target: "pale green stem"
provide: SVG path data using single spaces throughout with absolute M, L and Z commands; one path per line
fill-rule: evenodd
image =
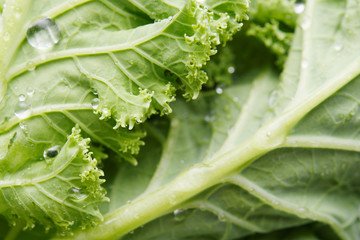
M 276 148 L 283 147 L 286 140 L 286 136 L 290 129 L 309 112 L 350 81 L 359 74 L 360 65 L 360 61 L 356 61 L 341 73 L 328 81 L 322 88 L 315 92 L 310 97 L 291 103 L 291 108 L 260 129 L 254 136 L 236 148 L 224 154 L 205 164 L 197 164 L 187 169 L 171 182 L 157 190 L 145 196 L 106 215 L 104 221 L 95 228 L 80 232 L 71 237 L 71 239 L 81 239 L 92 240 L 99 239 L 103 240 L 110 239 L 115 239 L 137 228 L 138 227 L 171 211 L 195 195 L 212 186 L 231 174 L 244 168 L 259 157 Z
M 101 240 L 110 239 L 115 239 L 140 226 L 154 219 L 172 211 L 174 208 L 198 193 L 217 183 L 219 179 L 230 174 L 239 167 L 246 165 L 251 159 L 255 159 L 266 151 L 261 152 L 256 144 L 252 144 L 252 141 L 248 141 L 239 148 L 226 154 L 210 163 L 204 164 L 197 164 L 186 170 L 170 183 L 144 197 L 124 206 L 105 216 L 105 221 L 95 228 L 84 232 L 80 232 L 76 235 L 68 239 L 97 239 Z

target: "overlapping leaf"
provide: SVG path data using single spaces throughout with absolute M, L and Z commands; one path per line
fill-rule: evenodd
M 102 195 L 100 199 L 79 201 L 83 208 L 72 208 L 79 213 L 67 212 L 66 197 L 72 180 L 88 178 L 83 171 L 98 171 L 91 160 L 92 170 L 79 168 L 78 172 L 72 171 L 73 176 L 62 177 L 60 173 L 55 171 L 57 161 L 73 162 L 91 155 L 79 149 L 76 157 L 70 158 L 71 149 L 85 145 L 81 140 L 70 144 L 71 129 L 77 124 L 82 130 L 82 134 L 100 147 L 92 146 L 96 155 L 103 159 L 102 147 L 116 153 L 117 158 L 122 158 L 136 165 L 136 161 L 133 155 L 138 153 L 145 131 L 135 124 L 142 122 L 155 113 L 166 114 L 172 111 L 168 103 L 175 99 L 175 90 L 182 90 L 186 98 L 196 98 L 202 85 L 207 79 L 205 72 L 201 69 L 216 51 L 216 46 L 230 39 L 233 34 L 240 29 L 247 5 L 247 1 L 236 1 L 237 10 L 222 14 L 221 9 L 208 9 L 195 1 L 177 1 L 173 2 L 159 1 L 155 4 L 144 1 L 74 0 L 64 1 L 54 0 L 42 1 L 38 0 L 24 1 L 7 0 L 2 15 L 2 29 L 0 41 L 0 151 L 0 176 L 5 185 L 1 189 L 3 196 L 3 213 L 8 216 L 20 217 L 31 228 L 36 220 L 48 227 L 60 225 L 70 226 L 75 215 L 74 225 L 86 225 L 86 215 L 92 215 L 101 220 L 99 213 L 92 210 L 104 199 L 100 184 L 102 180 L 95 181 L 98 187 L 92 187 L 86 194 Z M 40 175 L 55 170 L 51 178 L 45 178 L 41 181 L 46 187 L 40 185 L 24 172 L 25 166 Z M 25 194 L 31 187 L 43 193 L 36 208 Z M 48 161 L 47 151 L 61 149 L 55 161 Z M 51 184 L 61 187 L 49 190 Z M 35 186 L 23 187 L 25 183 Z M 24 173 L 23 178 L 15 179 Z
M 356 24 L 359 8 L 354 8 L 356 1 L 307 1 L 307 6 L 297 28 L 290 54 L 281 77 L 272 71 L 266 70 L 256 75 L 242 76 L 233 86 L 202 95 L 194 104 L 175 102 L 166 142 L 162 143 L 162 156 L 150 155 L 150 149 L 144 152 L 147 165 L 139 168 L 140 173 L 151 166 L 151 161 L 157 164 L 156 171 L 151 170 L 146 174 L 136 174 L 137 170 L 132 170 L 132 191 L 127 187 L 129 174 L 124 170 L 120 172 L 116 181 L 117 187 L 121 192 L 112 194 L 113 199 L 119 199 L 112 204 L 112 209 L 119 207 L 118 214 L 108 214 L 105 218 L 107 223 L 136 209 L 142 209 L 145 213 L 139 212 L 139 217 L 149 213 L 141 206 L 148 200 L 157 200 L 168 207 L 168 214 L 127 235 L 125 239 L 236 239 L 256 233 L 274 232 L 268 235 L 270 239 L 285 235 L 290 239 L 297 239 L 296 230 L 287 236 L 284 228 L 307 229 L 303 239 L 329 238 L 338 239 L 355 239 L 360 235 L 358 210 L 360 202 L 359 181 L 359 148 L 358 139 L 359 69 L 357 43 L 359 28 Z M 185 200 L 177 202 L 172 195 Z M 107 229 L 104 225 L 97 229 Z M 135 202 L 126 204 L 129 199 Z M 170 204 L 164 204 L 167 198 Z M 154 210 L 158 203 L 153 203 Z M 165 200 L 158 200 L 162 196 Z M 157 215 L 158 210 L 152 212 Z

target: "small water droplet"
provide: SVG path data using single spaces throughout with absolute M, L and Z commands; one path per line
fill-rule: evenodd
M 304 60 L 301 62 L 301 68 L 305 69 L 306 68 L 308 67 L 308 62 Z
M 227 69 L 228 73 L 233 74 L 235 72 L 235 68 L 232 66 L 231 66 Z
M 98 107 L 100 102 L 99 98 L 94 98 L 93 100 L 92 98 L 91 105 L 92 107 L 95 111 Z
M 249 192 L 253 192 L 254 190 L 254 188 L 253 187 L 249 187 L 248 191 L 249 189 Z
M 29 71 L 33 71 L 35 69 L 35 65 L 34 62 L 30 61 L 29 60 L 26 64 L 26 67 Z
M 217 87 L 216 90 L 215 90 L 217 94 L 222 94 L 223 93 L 223 89 L 219 87 Z
M 277 98 L 278 95 L 277 90 L 274 90 L 270 92 L 268 100 L 269 107 L 272 108 L 275 106 Z
M 60 30 L 58 26 L 53 19 L 52 19 L 48 17 L 44 17 L 30 25 L 27 30 L 27 40 L 30 45 L 35 48 L 40 49 L 47 49 L 53 46 L 60 41 Z
M 56 146 L 54 146 L 45 150 L 43 153 L 43 156 L 44 158 L 47 163 L 51 162 L 53 159 L 54 158 L 58 155 L 60 148 L 59 144 L 58 146 L 57 144 Z
M 186 162 L 182 159 L 181 161 L 180 159 L 180 163 L 183 164 Z
M 69 189 L 68 192 L 70 194 L 75 194 L 80 193 L 81 189 L 82 188 L 77 187 L 73 187 Z
M 78 187 L 73 187 L 69 189 L 68 192 L 69 193 L 71 198 L 75 200 L 81 200 L 88 197 L 88 195 L 84 194 L 83 189 Z
M 168 115 L 170 112 L 168 108 L 166 107 L 164 108 L 162 113 L 166 115 Z
M 335 43 L 334 47 L 335 51 L 339 52 L 340 51 L 343 49 L 343 45 L 340 43 Z
M 175 216 L 180 214 L 181 213 L 185 211 L 182 209 L 177 209 L 173 211 L 173 213 Z
M 266 131 L 266 136 L 269 137 L 271 137 L 272 134 L 269 130 L 267 133 Z
M 233 97 L 233 101 L 236 102 L 240 101 L 239 100 L 239 98 L 237 97 Z
M 15 115 L 20 119 L 24 119 L 30 116 L 31 112 L 31 105 L 24 101 L 19 101 L 21 102 L 18 102 L 15 108 Z
M 27 90 L 27 95 L 30 96 L 34 95 L 35 91 L 32 87 L 28 87 Z
M 272 204 L 277 205 L 279 205 L 281 203 L 277 200 L 272 200 Z
M 305 4 L 301 2 L 297 2 L 296 4 L 295 2 L 294 10 L 296 14 L 301 14 L 305 9 Z
M 19 125 L 19 127 L 23 130 L 27 129 L 26 128 L 26 124 L 25 126 L 24 122 L 20 122 Z
M 19 95 L 19 101 L 23 102 L 24 101 L 26 100 L 26 96 L 24 94 L 20 94 L 22 95 Z
M 308 29 L 310 26 L 310 19 L 308 17 L 304 16 L 304 17 L 301 24 L 301 28 L 304 30 Z
M 97 96 L 98 94 L 98 90 L 95 88 L 91 88 L 92 93 Z

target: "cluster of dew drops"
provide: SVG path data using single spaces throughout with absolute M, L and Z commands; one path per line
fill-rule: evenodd
M 59 42 L 60 38 L 60 27 L 56 24 L 54 20 L 48 17 L 44 17 L 29 25 L 26 33 L 27 43 L 34 48 L 40 50 L 44 50 L 49 49 Z M 24 119 L 30 116 L 31 110 L 31 105 L 26 100 L 26 95 L 22 94 L 19 97 L 18 102 L 15 107 L 15 116 L 20 119 Z M 27 96 L 30 97 L 34 94 L 35 90 L 30 87 L 27 90 Z M 29 70 L 34 70 L 33 64 L 29 63 L 26 65 L 29 66 Z
M 53 19 L 48 17 L 44 17 L 34 22 L 28 26 L 26 34 L 26 39 L 30 46 L 38 50 L 47 50 L 54 46 L 60 39 L 60 29 Z M 34 95 L 36 90 L 31 87 L 27 87 L 26 94 L 20 94 L 18 98 L 18 102 L 15 107 L 15 116 L 21 120 L 29 117 L 31 113 L 31 105 L 26 100 Z M 46 162 L 50 162 L 58 155 L 60 147 L 61 146 L 57 145 L 44 150 L 43 157 Z M 25 125 L 21 121 L 19 125 L 21 129 L 25 129 Z M 33 68 L 31 69 L 28 70 L 33 70 Z

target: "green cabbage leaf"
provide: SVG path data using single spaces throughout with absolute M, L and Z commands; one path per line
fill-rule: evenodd
M 1 101 L 0 108 L 0 214 L 11 224 L 0 227 L 4 239 L 109 239 L 156 240 L 225 239 L 240 240 L 261 239 L 339 239 L 354 240 L 360 237 L 360 134 L 360 78 L 360 9 L 357 0 L 309 0 L 305 3 L 288 0 L 257 1 L 219 0 L 187 1 L 183 0 L 71 1 L 8 0 L 3 7 L 0 46 Z M 50 41 L 42 42 L 30 30 L 45 23 L 51 26 L 43 34 L 51 34 Z

